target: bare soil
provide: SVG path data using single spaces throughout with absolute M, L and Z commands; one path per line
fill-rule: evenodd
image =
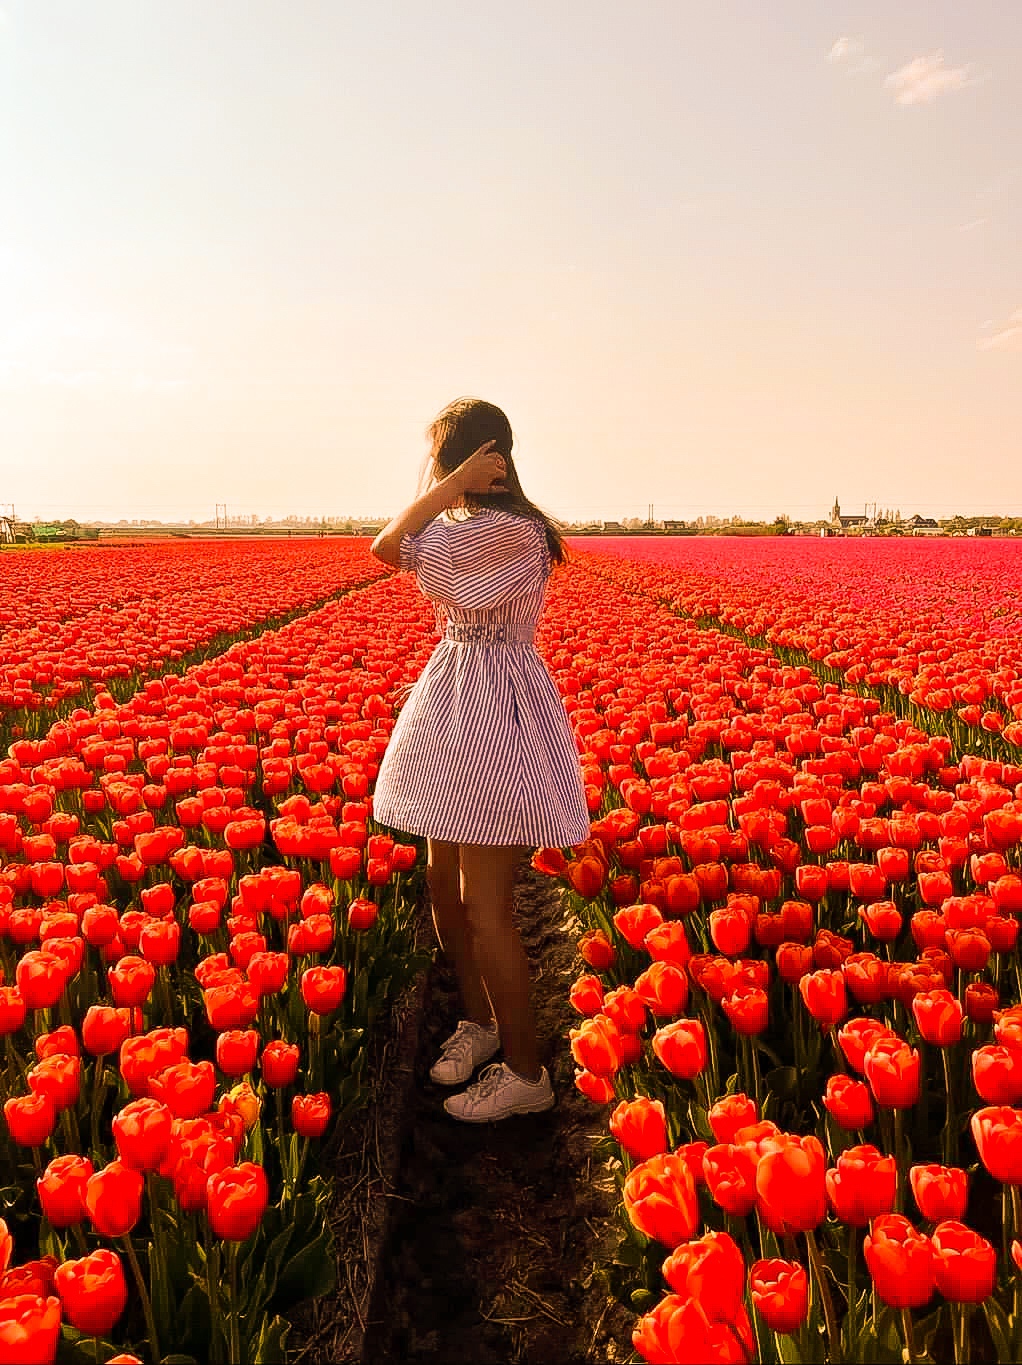
M 405 1072 L 403 1113 L 394 1114 L 394 1096 L 381 1096 L 336 1154 L 339 1283 L 336 1299 L 316 1301 L 296 1322 L 288 1359 L 386 1365 L 595 1365 L 632 1360 L 631 1329 L 637 1315 L 610 1297 L 594 1266 L 610 1259 L 619 1237 L 613 1214 L 619 1197 L 604 1145 L 606 1115 L 576 1091 L 567 1034 L 576 1021 L 566 993 L 580 966 L 574 947 L 579 927 L 569 921 L 553 886 L 523 862 L 516 892 L 516 914 L 533 970 L 533 993 L 543 1062 L 549 1070 L 558 1101 L 550 1112 L 480 1125 L 458 1124 L 441 1107 L 450 1089 L 433 1084 L 427 1073 L 460 1015 L 454 971 L 438 950 L 415 1002 L 406 1001 L 395 1024 L 384 1042 L 385 1089 Z M 423 943 L 436 944 L 423 907 Z M 413 1013 L 418 1030 L 410 1037 L 408 1026 Z

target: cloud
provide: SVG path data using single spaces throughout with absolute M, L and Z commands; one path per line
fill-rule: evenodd
M 864 50 L 862 39 L 845 36 L 841 36 L 835 41 L 827 56 L 827 61 L 833 64 L 839 64 L 861 56 Z
M 862 38 L 847 36 L 837 38 L 827 55 L 826 61 L 832 65 L 841 66 L 848 74 L 855 75 L 874 72 L 881 66 L 879 59 L 867 53 Z
M 1005 323 L 996 326 L 995 330 L 979 337 L 977 345 L 980 350 L 1022 351 L 1022 307 L 1014 311 Z
M 954 67 L 945 66 L 943 51 L 938 50 L 933 53 L 916 57 L 888 75 L 885 80 L 885 86 L 894 92 L 895 102 L 906 106 L 933 102 L 942 95 L 974 85 L 982 79 L 969 65 Z
M 978 217 L 958 225 L 958 230 L 964 233 L 976 230 L 986 225 L 989 220 L 985 217 Z

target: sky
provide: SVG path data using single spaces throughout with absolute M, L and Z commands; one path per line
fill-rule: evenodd
M 836 0 L 287 0 L 0 0 L 0 508 L 28 517 L 207 519 L 222 502 L 231 514 L 394 515 L 415 496 L 430 419 L 453 397 L 476 394 L 502 406 L 513 424 L 518 476 L 532 499 L 563 519 L 727 515 L 811 518 L 871 505 L 932 515 L 1022 509 L 1022 4 L 995 0 L 852 3 Z

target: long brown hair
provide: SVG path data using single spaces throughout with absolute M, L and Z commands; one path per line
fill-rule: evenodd
M 513 433 L 508 419 L 502 410 L 492 404 L 478 398 L 460 398 L 445 407 L 426 430 L 431 446 L 429 454 L 429 475 L 437 482 L 466 461 L 479 447 L 493 440 L 496 450 L 505 458 L 506 472 L 503 480 L 506 492 L 466 493 L 464 501 L 469 511 L 485 507 L 529 517 L 543 524 L 551 557 L 555 563 L 563 563 L 568 555 L 559 524 L 530 500 L 522 489 L 512 457 Z

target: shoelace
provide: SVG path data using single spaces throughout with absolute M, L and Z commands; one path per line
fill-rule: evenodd
M 504 1068 L 502 1063 L 491 1063 L 481 1072 L 477 1081 L 469 1088 L 472 1093 L 474 1099 L 480 1099 L 487 1098 L 498 1090 L 504 1079 Z
M 463 1053 L 472 1048 L 472 1040 L 470 1032 L 463 1024 L 459 1024 L 455 1032 L 442 1046 L 442 1055 L 446 1058 L 456 1059 Z

